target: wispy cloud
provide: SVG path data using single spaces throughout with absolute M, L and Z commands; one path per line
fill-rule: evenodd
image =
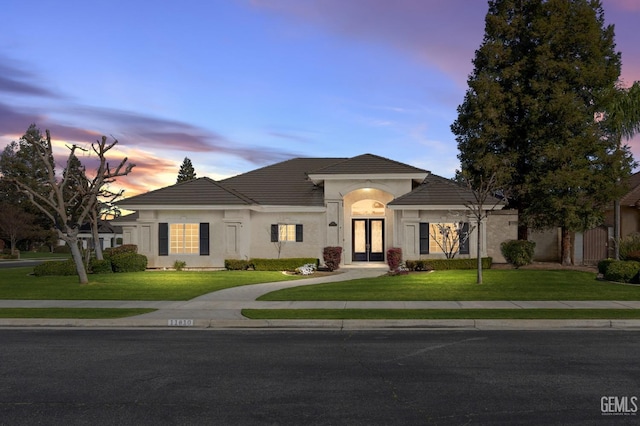
M 36 76 L 26 70 L 8 65 L 9 59 L 0 54 L 0 93 L 19 95 L 34 96 L 54 98 L 61 98 L 61 95 L 34 82 Z
M 41 80 L 38 75 L 16 67 L 0 65 L 0 92 L 21 100 L 14 107 L 0 102 L 0 136 L 17 139 L 22 136 L 28 127 L 34 123 L 43 131 L 49 128 L 54 138 L 70 142 L 91 143 L 104 134 L 111 135 L 126 142 L 130 146 L 185 153 L 216 153 L 228 155 L 256 164 L 262 164 L 292 157 L 294 154 L 288 151 L 249 145 L 230 140 L 220 134 L 186 122 L 127 110 L 79 104 L 62 95 L 41 86 L 35 82 Z M 58 99 L 54 106 L 42 106 L 38 103 L 30 103 L 27 107 L 22 96 Z M 68 123 L 82 123 L 82 125 L 73 125 Z

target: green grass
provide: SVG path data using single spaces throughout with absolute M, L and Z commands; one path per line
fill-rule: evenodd
M 0 308 L 0 318 L 44 318 L 67 319 L 108 319 L 121 318 L 143 314 L 155 311 L 155 309 L 135 308 L 47 308 Z
M 388 319 L 485 319 L 620 319 L 640 319 L 640 310 L 626 309 L 243 309 L 242 314 L 251 319 Z
M 80 285 L 76 276 L 56 276 L 36 277 L 30 274 L 34 268 L 10 268 L 0 270 L 0 299 L 47 300 L 188 300 L 201 295 L 226 288 L 259 283 L 297 279 L 301 277 L 285 275 L 279 272 L 237 271 L 152 271 L 133 273 L 101 274 L 89 276 L 90 284 Z
M 257 300 L 268 301 L 329 301 L 333 300 L 350 301 L 409 301 L 432 300 L 640 300 L 640 286 L 626 285 L 596 280 L 595 273 L 568 270 L 484 270 L 484 279 L 481 285 L 476 284 L 476 270 L 456 271 L 437 271 L 430 273 L 414 273 L 406 275 L 380 277 L 283 289 L 262 296 Z

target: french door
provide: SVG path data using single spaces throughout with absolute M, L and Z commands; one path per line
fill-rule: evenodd
M 384 261 L 384 219 L 352 219 L 352 236 L 353 250 L 352 257 L 353 261 Z

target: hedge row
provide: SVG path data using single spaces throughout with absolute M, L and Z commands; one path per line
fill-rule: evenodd
M 404 261 L 406 268 L 412 271 L 448 270 L 452 270 L 477 269 L 477 258 L 471 258 L 469 259 L 433 259 L 411 260 Z M 482 258 L 482 269 L 490 269 L 492 264 L 492 257 Z
M 73 260 L 69 259 L 64 261 L 47 261 L 41 264 L 34 267 L 34 276 L 66 276 L 77 275 L 75 264 Z
M 246 260 L 229 259 L 225 260 L 225 268 L 229 270 L 242 270 L 253 269 L 257 271 L 292 271 L 306 264 L 312 264 L 319 265 L 319 259 L 315 258 L 294 258 L 272 259 L 263 259 L 258 258 L 254 259 Z
M 103 260 L 91 259 L 88 272 L 95 274 L 100 274 L 116 272 L 120 273 L 125 272 L 141 272 L 146 270 L 148 260 L 146 256 L 128 251 L 123 251 L 117 254 L 111 254 Z M 72 258 L 64 261 L 47 261 L 33 268 L 35 276 L 72 275 L 77 275 L 75 264 Z

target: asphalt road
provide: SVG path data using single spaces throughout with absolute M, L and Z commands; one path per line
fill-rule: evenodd
M 0 263 L 0 269 L 8 268 L 25 267 L 33 267 L 45 262 L 42 260 L 2 260 Z
M 0 334 L 0 425 L 327 425 L 520 424 L 541 425 L 638 424 L 640 415 L 634 407 L 640 394 L 640 333 L 624 331 L 395 331 L 373 332 L 158 330 L 1 329 Z

